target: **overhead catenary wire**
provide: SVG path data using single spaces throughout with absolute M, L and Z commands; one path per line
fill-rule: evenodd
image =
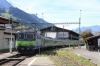
M 61 23 L 45 23 L 46 24 L 79 24 L 79 22 L 63 22 Z M 24 1 L 22 0 L 24 5 L 25 5 L 26 9 L 28 10 L 27 6 L 26 6 Z M 45 13 L 42 13 L 42 17 L 44 20 L 43 14 Z M 66 12 L 68 11 L 63 11 Z M 35 24 L 37 24 L 36 22 Z M 36 14 L 37 16 L 37 13 Z M 41 22 L 41 24 L 42 24 L 42 23 Z M 44 23 L 43 23 L 43 24 L 44 24 Z
M 22 1 L 26 8 L 27 11 L 28 9 L 24 1 L 22 0 Z
M 18 7 L 14 5 L 14 3 L 13 4 L 11 0 L 7 0 L 11 5 L 15 7 Z M 25 21 L 23 20 L 21 21 L 21 19 L 19 18 L 21 24 L 23 24 L 23 22 L 22 21 Z M 27 8 L 25 4 L 24 5 Z M 22 1 L 24 3 L 24 1 Z M 6 4 L 5 4 L 6 5 Z M 27 9 L 28 10 L 28 9 Z

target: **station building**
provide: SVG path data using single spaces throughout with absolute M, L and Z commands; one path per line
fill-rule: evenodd
M 100 51 L 100 32 L 96 32 L 93 34 L 94 35 L 85 39 L 86 41 L 86 49 L 90 51 Z

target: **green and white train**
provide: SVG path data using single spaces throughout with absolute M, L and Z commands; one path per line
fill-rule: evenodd
M 43 37 L 35 32 L 33 31 L 19 31 L 17 34 L 16 44 L 16 48 L 19 53 L 22 54 L 31 54 L 36 50 L 42 48 L 56 47 L 66 46 L 79 45 L 84 45 L 84 41 L 74 40 L 60 40 L 49 38 Z

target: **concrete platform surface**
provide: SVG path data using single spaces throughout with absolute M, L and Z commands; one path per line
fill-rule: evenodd
M 19 64 L 18 66 L 57 66 L 52 62 L 54 61 L 52 61 L 47 57 L 31 57 L 29 58 L 28 58 Z
M 73 49 L 73 52 L 80 56 L 81 56 L 89 60 L 94 63 L 98 64 L 98 66 L 100 66 L 100 52 L 90 51 L 86 50 L 86 47 L 82 46 L 84 47 L 80 47 L 82 48 L 80 49 L 77 48 Z
M 11 52 L 7 53 L 4 53 L 0 54 L 0 59 L 2 59 L 15 55 L 19 53 L 15 52 L 9 53 Z

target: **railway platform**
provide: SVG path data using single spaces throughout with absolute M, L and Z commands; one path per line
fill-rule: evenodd
M 72 49 L 73 52 L 79 56 L 80 56 L 87 59 L 92 62 L 98 65 L 99 66 L 100 66 L 100 52 L 94 51 L 90 51 L 86 50 L 86 46 L 82 46 L 81 49 L 76 49 L 78 48 Z
M 51 60 L 47 57 L 30 57 L 32 58 L 28 58 L 21 62 L 18 66 L 56 66 L 52 60 Z
M 11 56 L 18 54 L 17 52 L 11 52 L 13 53 L 7 52 L 9 53 L 4 53 L 0 54 L 0 60 Z

